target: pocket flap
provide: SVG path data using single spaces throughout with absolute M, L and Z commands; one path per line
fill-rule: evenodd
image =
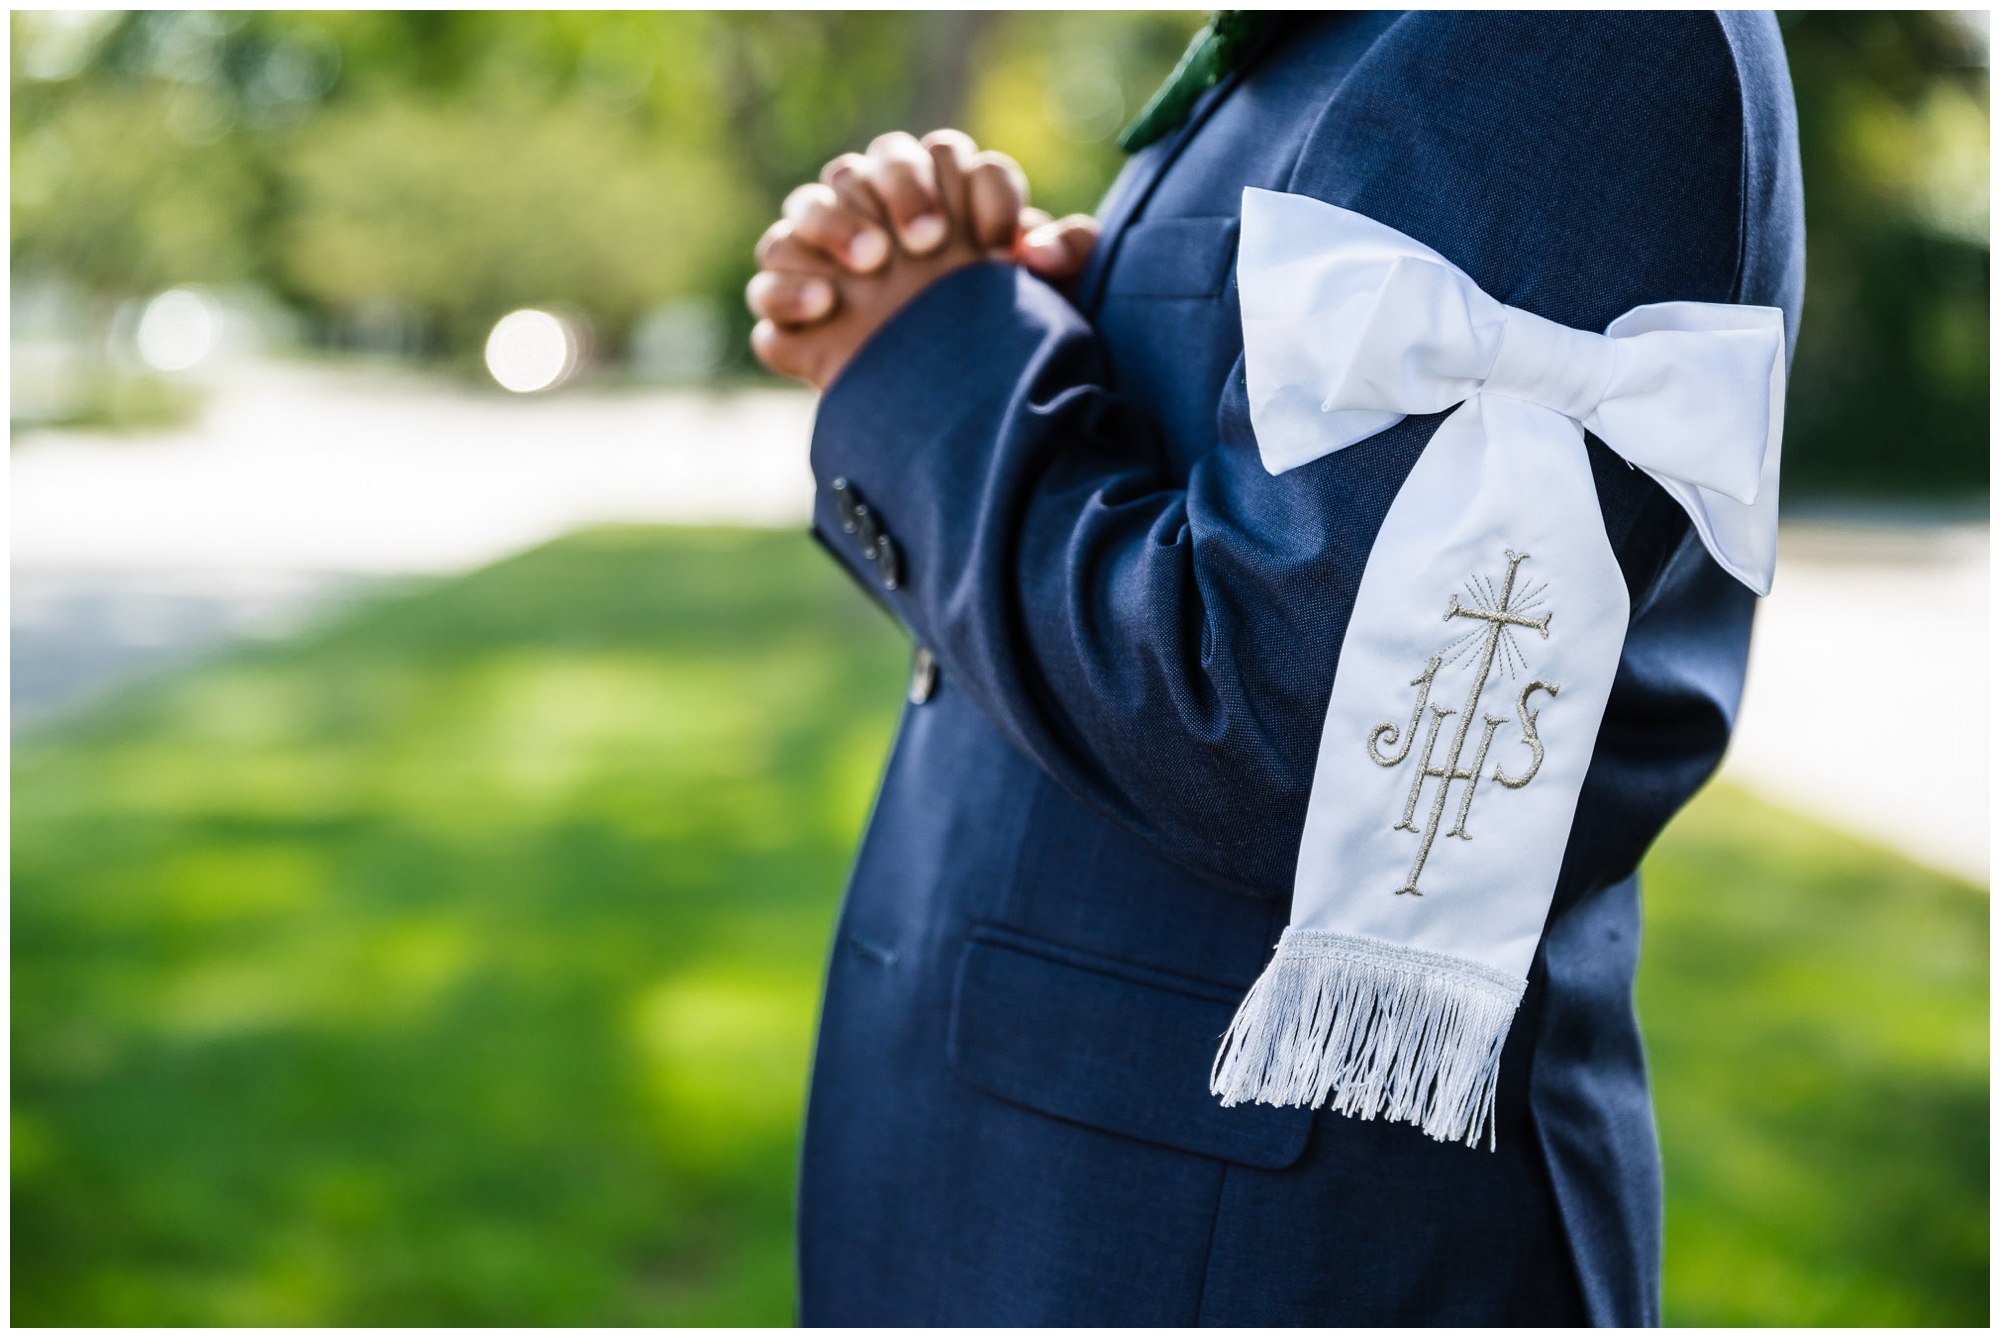
M 1117 240 L 1106 288 L 1107 294 L 1120 297 L 1181 298 L 1217 297 L 1223 292 L 1234 259 L 1238 220 L 1232 216 L 1157 219 L 1133 224 Z
M 1199 1155 L 1266 1169 L 1287 1168 L 1303 1154 L 1312 1127 L 1312 1110 L 1253 1105 L 1224 1108 L 1208 1089 L 1210 1066 L 1242 992 L 1096 958 L 1005 931 L 976 929 L 959 962 L 950 1032 L 950 1063 L 965 1080 L 996 1096 L 1062 1119 Z

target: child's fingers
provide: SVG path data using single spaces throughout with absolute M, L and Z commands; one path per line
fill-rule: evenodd
M 949 223 L 940 209 L 935 190 L 935 170 L 931 156 L 913 136 L 903 132 L 893 132 L 873 140 L 868 151 L 869 182 L 887 210 L 890 225 L 904 249 L 915 255 L 929 255 L 945 242 L 949 234 Z
M 820 181 L 834 190 L 843 202 L 880 225 L 887 226 L 888 216 L 885 208 L 868 183 L 872 177 L 873 165 L 863 154 L 847 152 L 830 159 L 821 170 Z
M 823 248 L 803 240 L 786 220 L 782 220 L 767 231 L 758 248 L 757 258 L 760 269 L 837 280 L 847 272 L 837 259 L 826 254 Z
M 982 153 L 974 158 L 967 174 L 971 224 L 975 238 L 983 248 L 1009 247 L 1016 237 L 1022 211 L 1026 203 L 1025 178 L 1005 155 Z
M 940 199 L 954 228 L 968 228 L 970 223 L 970 204 L 966 176 L 978 155 L 977 145 L 969 136 L 960 131 L 948 128 L 935 130 L 924 136 L 921 143 L 931 156 Z
M 1010 156 L 995 150 L 984 150 L 975 155 L 973 162 L 981 168 L 994 170 L 1003 175 L 1020 206 L 1027 206 L 1030 199 L 1030 189 L 1026 174 L 1016 161 Z
M 874 188 L 874 163 L 862 154 L 844 153 L 827 162 L 821 173 L 821 181 L 832 189 L 842 205 L 858 216 L 866 218 L 886 230 L 891 226 L 889 214 L 885 204 Z
M 830 186 L 814 183 L 797 187 L 786 199 L 782 213 L 792 225 L 790 238 L 795 244 L 816 248 L 857 274 L 871 273 L 887 261 L 892 247 L 888 235 L 873 219 L 847 207 Z
M 874 184 L 872 163 L 862 155 L 844 154 L 829 163 L 822 173 L 823 182 L 833 191 L 839 207 L 851 216 L 868 220 L 879 230 L 879 234 L 886 242 L 890 225 L 888 211 Z M 856 262 L 862 257 L 851 257 Z
M 1036 227 L 1024 236 L 1019 247 L 1019 257 L 1024 266 L 1044 280 L 1060 285 L 1077 277 L 1085 268 L 1098 237 L 1099 223 L 1093 216 L 1078 214 Z
M 885 206 L 875 190 L 872 178 L 872 166 L 866 158 L 856 154 L 844 154 L 828 163 L 822 174 L 822 180 L 834 193 L 839 206 L 857 217 L 866 218 L 885 231 L 889 228 L 889 217 Z
M 811 383 L 811 359 L 808 355 L 805 341 L 786 332 L 769 319 L 759 321 L 752 331 L 750 341 L 753 352 L 762 364 L 776 374 Z
M 745 293 L 746 303 L 752 313 L 762 320 L 781 327 L 799 327 L 815 324 L 832 315 L 838 303 L 838 294 L 834 283 L 818 275 L 762 270 L 750 280 Z
M 968 182 L 963 171 L 961 147 L 949 139 L 939 139 L 927 136 L 926 146 L 931 157 L 937 194 L 951 229 L 971 234 L 976 231 L 972 221 Z
M 844 270 L 838 257 L 827 254 L 824 248 L 799 239 L 797 226 L 791 219 L 781 218 L 770 225 L 761 236 L 753 254 L 760 269 L 779 269 L 819 275 L 823 277 L 836 277 Z
M 969 163 L 979 152 L 975 141 L 965 132 L 950 128 L 939 128 L 928 133 L 919 141 L 926 150 L 931 150 L 940 145 L 948 145 L 954 150 L 961 165 Z

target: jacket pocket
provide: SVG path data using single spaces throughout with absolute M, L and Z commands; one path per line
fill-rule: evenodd
M 975 928 L 961 956 L 956 978 L 949 1041 L 950 1064 L 967 1082 L 995 1096 L 1065 1120 L 1207 1157 L 1267 1169 L 1287 1168 L 1304 1153 L 1314 1112 L 1258 1105 L 1224 1108 L 1208 1090 L 1209 1067 L 1242 992 L 1091 956 L 999 929 Z
M 1105 290 L 1108 296 L 1135 298 L 1214 298 L 1224 291 L 1235 255 L 1238 221 L 1233 215 L 1148 220 L 1131 225 L 1118 240 Z

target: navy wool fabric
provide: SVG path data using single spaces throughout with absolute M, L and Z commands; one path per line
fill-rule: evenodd
M 1289 15 L 1245 68 L 1205 96 L 1183 129 L 1135 157 L 1104 207 L 1106 230 L 1075 305 L 1012 266 L 976 265 L 930 287 L 872 340 L 823 400 L 813 446 L 819 537 L 938 660 L 941 684 L 905 715 L 837 929 L 811 1090 L 799 1204 L 801 1317 L 810 1324 L 1656 1323 L 1661 1216 L 1658 1157 L 1631 991 L 1639 940 L 1637 861 L 1722 755 L 1740 695 L 1753 599 L 1709 560 L 1680 511 L 1648 477 L 1588 442 L 1604 519 L 1631 593 L 1632 624 L 1567 851 L 1551 920 L 1503 1059 L 1496 1153 L 1434 1142 L 1412 1127 L 1267 1106 L 1224 1110 L 1205 1090 L 1216 1041 L 1283 929 L 1321 727 L 1357 584 L 1384 514 L 1442 415 L 1421 417 L 1278 478 L 1263 471 L 1247 416 L 1233 260 L 1243 186 L 1291 190 L 1369 215 L 1439 250 L 1499 300 L 1588 331 L 1643 302 L 1693 300 L 1780 305 L 1796 334 L 1804 245 L 1791 91 L 1775 24 L 1767 14 L 1421 14 Z M 903 568 L 893 590 L 838 521 L 834 479 L 845 478 L 893 536 Z

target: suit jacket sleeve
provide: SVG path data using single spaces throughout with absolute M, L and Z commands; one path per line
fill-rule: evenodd
M 840 526 L 830 487 L 837 477 L 856 487 L 899 545 L 903 572 L 885 601 L 996 728 L 1078 795 L 1183 863 L 1257 894 L 1287 896 L 1337 657 L 1367 554 L 1390 503 L 1442 415 L 1410 419 L 1380 436 L 1276 478 L 1262 469 L 1248 420 L 1240 358 L 1217 407 L 1215 447 L 1178 478 L 1143 407 L 1120 398 L 1093 327 L 1057 293 L 1013 266 L 978 265 L 937 282 L 883 328 L 824 397 L 815 431 L 816 530 L 861 580 L 881 591 L 879 573 Z M 1327 98 L 1287 187 L 1372 216 L 1437 248 L 1497 299 L 1593 331 L 1634 304 L 1667 299 L 1736 301 L 1742 246 L 1743 103 L 1721 25 L 1705 14 L 1524 15 L 1417 13 L 1395 22 Z M 1681 515 L 1654 483 L 1591 442 L 1605 522 L 1639 609 L 1686 531 Z

